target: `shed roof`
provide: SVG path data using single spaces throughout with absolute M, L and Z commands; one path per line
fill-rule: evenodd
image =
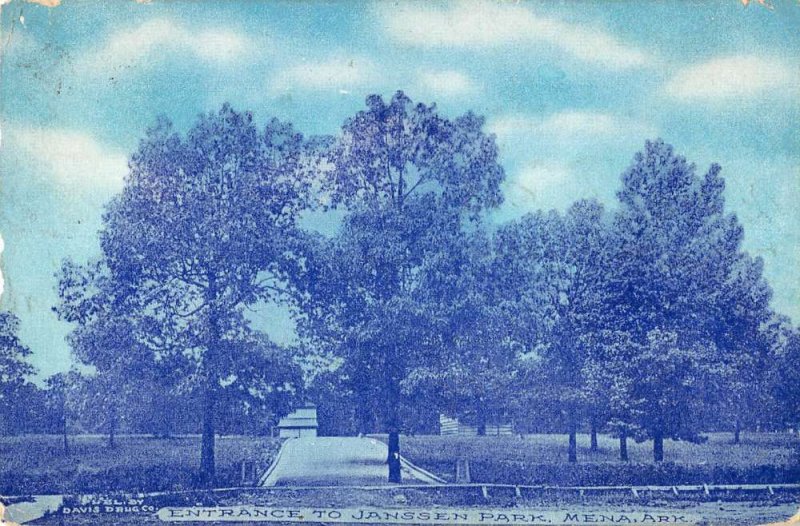
M 278 427 L 281 428 L 314 428 L 318 427 L 317 419 L 288 419 L 284 418 L 279 422 Z
M 299 428 L 304 429 L 316 429 L 318 426 L 316 415 L 316 409 L 314 408 L 305 407 L 297 410 L 291 413 L 279 421 L 278 426 L 279 428 L 290 429 L 295 429 Z

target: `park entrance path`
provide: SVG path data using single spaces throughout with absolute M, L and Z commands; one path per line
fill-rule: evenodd
M 386 461 L 388 450 L 386 443 L 370 438 L 350 437 L 303 437 L 289 440 L 285 442 L 276 461 L 262 480 L 261 486 L 370 486 L 387 484 L 388 468 Z M 428 474 L 404 462 L 402 472 L 404 481 L 416 483 L 435 483 Z

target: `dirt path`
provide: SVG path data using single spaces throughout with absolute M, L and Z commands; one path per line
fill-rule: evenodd
M 289 440 L 285 443 L 273 467 L 262 482 L 261 486 L 335 486 L 339 485 L 358 486 L 370 486 L 387 484 L 388 469 L 386 465 L 388 450 L 385 443 L 371 438 L 345 437 L 307 437 Z M 432 482 L 427 475 L 411 466 L 403 464 L 403 479 L 421 483 Z

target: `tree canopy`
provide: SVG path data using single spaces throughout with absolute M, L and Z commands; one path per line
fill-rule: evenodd
M 452 119 L 398 91 L 388 102 L 375 94 L 333 135 L 306 139 L 288 124 L 273 119 L 260 128 L 250 114 L 227 106 L 202 116 L 183 134 L 163 118 L 150 128 L 131 157 L 124 188 L 105 208 L 99 260 L 80 264 L 65 261 L 59 276 L 59 316 L 75 326 L 69 338 L 76 361 L 94 370 L 81 380 L 84 397 L 97 399 L 111 440 L 133 393 L 143 392 L 157 413 L 184 395 L 184 406 L 200 405 L 202 479 L 213 482 L 215 426 L 233 427 L 248 414 L 275 421 L 308 391 L 318 397 L 335 390 L 325 411 L 343 422 L 328 429 L 389 433 L 389 480 L 400 481 L 399 433 L 428 427 L 439 410 L 484 429 L 489 419 L 544 420 L 569 436 L 568 459 L 577 462 L 576 432 L 587 423 L 594 440 L 602 427 L 619 435 L 621 459 L 627 460 L 627 439 L 653 439 L 654 458 L 662 461 L 664 439 L 702 440 L 702 424 L 729 425 L 738 439 L 740 427 L 755 425 L 764 407 L 797 417 L 780 399 L 797 399 L 790 367 L 797 362 L 797 331 L 772 310 L 762 261 L 743 250 L 744 227 L 726 207 L 720 166 L 713 164 L 704 175 L 663 141 L 647 142 L 623 173 L 615 207 L 580 199 L 563 211 L 534 211 L 498 225 L 486 215 L 501 204 L 505 175 L 494 136 L 484 131 L 484 119 L 470 112 Z M 250 318 L 265 301 L 289 305 L 298 329 L 298 344 L 283 349 L 252 328 Z M 14 317 L 0 315 L 1 367 L 4 385 L 18 383 L 32 371 L 22 360 L 29 352 L 17 339 Z M 303 227 L 307 213 L 335 211 L 338 223 L 323 235 Z M 56 377 L 50 389 L 56 403 L 68 384 Z
M 163 119 L 150 129 L 129 161 L 130 170 L 121 193 L 108 204 L 100 237 L 103 251 L 102 272 L 95 271 L 96 279 L 77 280 L 77 293 L 62 282 L 65 299 L 84 298 L 65 311 L 81 310 L 83 303 L 106 305 L 115 313 L 126 313 L 124 331 L 133 339 L 123 352 L 144 348 L 158 361 L 178 366 L 183 379 L 198 387 L 203 394 L 203 441 L 201 455 L 202 478 L 210 483 L 214 475 L 214 445 L 216 401 L 221 387 L 235 377 L 254 381 L 253 356 L 245 360 L 242 342 L 252 338 L 244 308 L 270 298 L 286 299 L 285 275 L 301 262 L 292 248 L 298 214 L 306 207 L 307 183 L 303 137 L 286 124 L 272 120 L 260 131 L 249 113 L 238 113 L 225 104 L 219 112 L 200 116 L 194 126 L 181 136 Z M 97 315 L 92 331 L 102 333 L 109 320 Z M 108 346 L 91 356 L 91 363 L 100 363 L 104 351 L 118 355 Z M 262 379 L 276 369 L 264 367 L 258 370 Z
M 315 308 L 305 311 L 318 330 L 328 335 L 333 352 L 342 357 L 351 378 L 359 383 L 358 391 L 382 400 L 375 408 L 390 435 L 390 480 L 400 480 L 398 438 L 401 425 L 402 383 L 415 362 L 436 351 L 437 338 L 432 333 L 436 316 L 420 298 L 431 292 L 422 285 L 431 267 L 460 234 L 463 220 L 477 220 L 481 211 L 501 203 L 500 184 L 504 177 L 493 136 L 483 133 L 483 119 L 469 113 L 452 120 L 440 115 L 435 106 L 414 103 L 400 91 L 388 103 L 378 96 L 367 97 L 367 107 L 343 124 L 341 134 L 331 139 L 321 154 L 326 171 L 323 186 L 333 206 L 344 206 L 348 213 L 334 238 L 321 241 L 314 257 L 318 266 L 306 290 Z

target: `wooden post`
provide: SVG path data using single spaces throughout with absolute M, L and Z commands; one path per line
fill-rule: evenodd
M 577 462 L 577 423 L 574 416 L 571 412 L 568 416 L 568 462 L 573 463 Z
M 627 429 L 623 427 L 620 431 L 619 440 L 619 445 L 620 461 L 628 461 L 627 436 Z
M 660 429 L 656 429 L 653 434 L 653 446 L 654 462 L 662 462 L 664 458 L 663 451 L 663 433 Z
M 468 459 L 458 459 L 456 465 L 456 483 L 471 483 L 471 477 L 469 463 Z

